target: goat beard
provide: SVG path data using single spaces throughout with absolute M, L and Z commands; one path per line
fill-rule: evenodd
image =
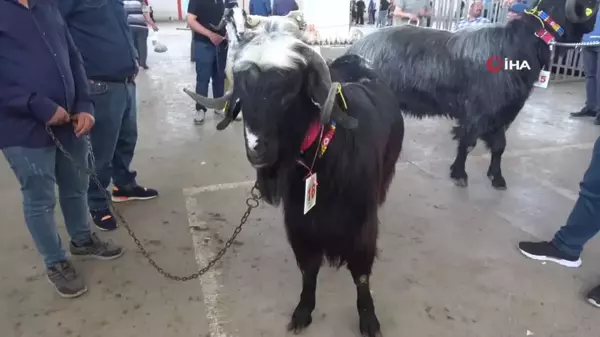
M 278 206 L 280 202 L 281 198 L 278 175 L 279 168 L 279 164 L 277 162 L 275 165 L 263 168 L 256 169 L 257 175 L 258 189 L 263 199 L 269 204 L 274 206 Z

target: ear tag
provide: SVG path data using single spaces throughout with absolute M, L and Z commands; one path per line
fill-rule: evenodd
M 312 173 L 305 181 L 305 195 L 304 214 L 306 214 L 316 205 L 317 189 L 317 173 Z
M 594 9 L 588 8 L 586 8 L 585 11 L 586 16 L 590 16 L 592 14 L 593 10 Z

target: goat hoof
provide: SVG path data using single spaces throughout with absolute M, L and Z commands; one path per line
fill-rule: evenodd
M 498 190 L 506 190 L 507 188 L 506 182 L 504 178 L 502 176 L 498 176 L 488 175 L 488 177 L 490 180 L 492 184 L 492 187 Z
M 295 310 L 293 314 L 290 322 L 288 325 L 288 331 L 292 331 L 293 333 L 298 334 L 312 323 L 312 318 L 310 309 L 300 307 Z
M 375 314 L 365 314 L 360 317 L 360 331 L 363 337 L 382 337 L 380 329 L 380 324 Z

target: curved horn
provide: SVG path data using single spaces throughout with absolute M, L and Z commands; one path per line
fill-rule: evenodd
M 219 109 L 224 109 L 226 104 L 233 95 L 233 91 L 227 92 L 224 96 L 217 98 L 208 98 L 198 94 L 184 87 L 183 91 L 187 94 L 199 104 L 203 106 L 208 108 Z
M 217 130 L 221 131 L 225 129 L 232 121 L 236 119 L 241 109 L 241 100 L 238 98 L 234 100 L 233 96 L 231 101 L 235 101 L 235 103 L 233 104 L 229 104 L 225 113 L 225 115 L 224 119 L 219 122 L 216 127 Z
M 583 4 L 577 0 L 567 0 L 565 4 L 565 15 L 568 20 L 574 23 L 581 23 L 586 21 L 594 17 L 598 9 L 598 1 L 583 1 L 587 4 Z M 576 8 L 579 3 L 579 7 L 584 7 L 584 12 L 582 16 L 578 16 Z M 588 5 L 591 7 L 593 8 L 589 8 Z

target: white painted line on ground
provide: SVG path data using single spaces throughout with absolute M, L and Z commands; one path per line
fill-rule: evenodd
M 585 150 L 593 148 L 594 143 L 583 143 L 579 144 L 572 144 L 539 148 L 521 150 L 507 151 L 504 153 L 503 158 L 507 158 L 531 155 L 534 154 L 542 154 L 556 152 L 571 149 Z M 248 187 L 252 187 L 255 181 L 251 180 L 238 182 L 217 184 L 212 185 L 184 188 L 183 192 L 184 196 L 189 197 L 206 192 L 211 192 Z M 574 201 L 577 197 L 572 191 L 552 185 L 550 182 L 538 180 L 546 186 L 556 191 L 560 194 Z M 420 167 L 425 164 L 448 161 L 453 161 L 455 158 L 437 158 L 429 160 L 423 160 L 412 162 L 398 162 L 397 166 L 406 165 L 410 163 Z M 485 153 L 480 155 L 474 155 L 468 157 L 470 158 L 490 158 L 490 153 Z
M 219 271 L 218 269 L 211 269 L 199 278 L 203 295 L 207 319 L 209 326 L 209 336 L 214 337 L 228 337 L 223 330 L 221 316 L 218 309 L 220 285 L 217 278 Z M 201 268 L 207 265 L 209 259 L 213 258 L 213 254 L 208 247 L 203 244 L 204 238 L 196 230 L 190 230 L 192 235 L 193 242 L 195 253 L 195 258 L 198 265 Z M 201 212 L 198 207 L 196 198 L 189 196 L 185 196 L 186 206 L 190 228 L 196 226 L 203 225 L 199 217 Z
M 219 184 L 211 185 L 196 187 L 184 188 L 183 192 L 184 196 L 189 197 L 205 192 L 211 192 L 223 190 L 240 188 L 247 187 L 252 187 L 256 181 L 250 180 L 249 181 L 245 181 Z

